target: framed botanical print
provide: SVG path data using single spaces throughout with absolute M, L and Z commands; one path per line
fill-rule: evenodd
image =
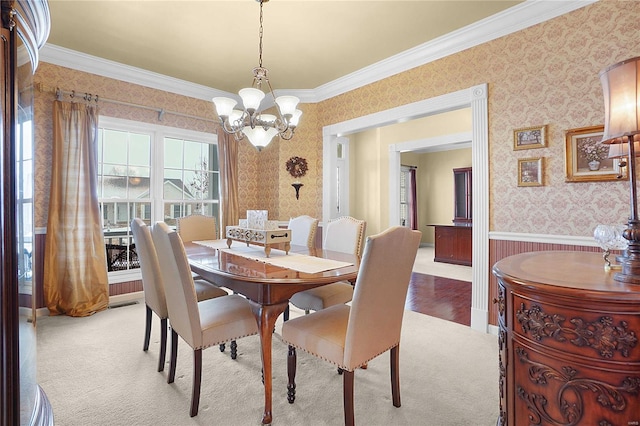
M 566 182 L 614 181 L 626 177 L 626 167 L 621 167 L 621 161 L 617 158 L 609 158 L 609 150 L 612 145 L 606 145 L 601 143 L 604 131 L 604 126 L 592 126 L 580 128 L 571 129 L 566 132 L 565 143 L 565 154 Z
M 530 158 L 518 159 L 518 186 L 524 187 L 529 186 L 543 186 L 543 157 L 538 157 L 534 158 Z
M 546 147 L 546 124 L 545 126 L 531 127 L 514 130 L 514 150 L 520 150 Z

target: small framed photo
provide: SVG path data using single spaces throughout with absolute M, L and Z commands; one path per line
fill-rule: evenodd
M 621 160 L 617 158 L 608 158 L 610 145 L 601 144 L 604 131 L 604 126 L 592 126 L 581 128 L 571 129 L 566 132 L 565 162 L 566 172 L 566 182 L 582 182 L 605 181 L 613 181 L 626 178 L 626 167 L 621 167 Z M 622 164 L 627 164 L 623 160 Z
M 514 130 L 514 150 L 520 150 L 546 147 L 546 140 L 547 126 L 530 127 Z
M 518 159 L 518 186 L 524 187 L 531 186 L 543 186 L 543 157 L 538 157 L 534 158 L 530 158 Z

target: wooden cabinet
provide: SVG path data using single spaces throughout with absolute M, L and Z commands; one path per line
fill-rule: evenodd
M 33 73 L 37 65 L 38 50 L 44 43 L 49 33 L 50 20 L 48 6 L 45 0 L 22 0 L 14 1 L 2 0 L 0 4 L 2 21 L 0 41 L 2 47 L 0 73 L 4 87 L 0 92 L 0 114 L 2 122 L 0 134 L 0 177 L 2 190 L 0 194 L 0 250 L 2 258 L 0 265 L 0 342 L 2 366 L 0 370 L 0 425 L 53 425 L 53 415 L 45 394 L 37 383 L 35 292 L 32 252 L 33 248 L 33 156 Z M 18 59 L 18 50 L 24 55 Z
M 454 213 L 453 224 L 470 224 L 472 221 L 472 167 L 466 167 L 464 168 L 457 168 L 453 169 L 454 179 Z
M 605 272 L 601 254 L 595 253 L 554 251 L 526 253 L 505 258 L 494 265 L 493 272 L 498 279 L 498 314 L 499 327 L 500 415 L 497 425 L 640 425 L 640 298 L 640 286 L 613 281 L 613 272 Z
M 435 252 L 434 261 L 448 263 L 472 266 L 472 226 L 431 225 L 435 227 Z

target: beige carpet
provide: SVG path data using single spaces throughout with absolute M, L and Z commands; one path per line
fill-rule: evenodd
M 434 246 L 423 246 L 419 248 L 413 268 L 413 272 L 470 282 L 472 281 L 472 267 L 445 263 L 441 262 L 434 262 Z
M 142 352 L 144 328 L 144 303 L 102 311 L 86 319 L 59 316 L 38 318 L 38 380 L 53 406 L 56 425 L 260 425 L 264 399 L 258 338 L 254 336 L 240 340 L 238 360 L 231 360 L 228 352 L 222 353 L 215 347 L 203 352 L 202 393 L 198 417 L 190 418 L 188 414 L 192 379 L 192 350 L 181 340 L 175 384 L 166 384 L 167 367 L 163 373 L 156 372 L 159 343 L 159 321 L 154 317 L 151 345 L 148 352 Z M 400 371 L 402 408 L 394 408 L 391 402 L 388 353 L 370 362 L 368 370 L 357 370 L 355 382 L 356 423 L 360 425 L 466 425 L 483 426 L 495 425 L 498 414 L 498 369 L 497 338 L 460 325 L 406 310 L 401 344 Z M 286 402 L 286 347 L 276 335 L 273 344 L 273 425 L 339 425 L 343 423 L 342 380 L 332 365 L 302 353 L 298 353 L 297 398 L 293 405 Z

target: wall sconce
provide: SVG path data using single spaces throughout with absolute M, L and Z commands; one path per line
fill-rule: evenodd
M 292 185 L 295 189 L 296 195 L 296 199 L 299 199 L 299 192 L 300 188 L 304 185 L 301 183 L 293 183 Z
M 626 144 L 628 152 L 627 162 L 630 185 L 630 215 L 626 229 L 623 234 L 624 238 L 629 242 L 625 255 L 620 259 L 622 264 L 622 271 L 615 274 L 613 278 L 617 281 L 633 284 L 640 284 L 640 221 L 638 217 L 636 170 L 636 154 L 637 144 L 640 140 L 640 70 L 640 56 L 620 62 L 609 67 L 600 72 L 600 79 L 603 87 L 605 110 L 605 128 L 602 143 L 607 144 Z

